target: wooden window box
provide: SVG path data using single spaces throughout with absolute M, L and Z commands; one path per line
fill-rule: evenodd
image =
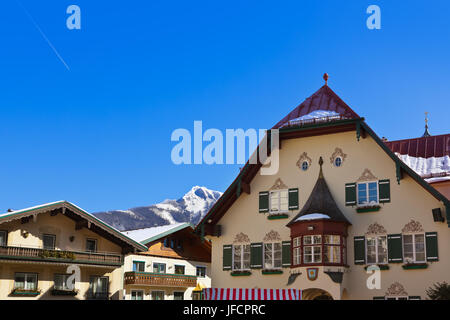
M 270 220 L 285 219 L 289 218 L 289 215 L 287 214 L 271 214 L 267 216 L 267 219 Z
M 229 274 L 231 274 L 231 276 L 250 276 L 251 274 L 251 272 L 249 271 L 233 271 Z
M 283 271 L 278 269 L 266 269 L 261 271 L 261 273 L 264 275 L 282 274 L 283 274 Z
M 426 263 L 414 263 L 410 264 L 406 264 L 402 265 L 402 268 L 406 270 L 413 269 L 424 269 L 428 268 L 428 264 Z
M 374 212 L 379 211 L 381 207 L 378 205 L 376 206 L 364 207 L 360 207 L 356 208 L 357 213 Z
M 385 264 L 375 264 L 372 266 L 376 266 L 381 270 L 388 270 L 390 269 L 389 265 Z M 364 268 L 366 271 L 368 267 L 373 265 L 366 265 Z
M 52 295 L 55 296 L 75 296 L 77 295 L 79 291 L 77 290 L 63 290 L 53 289 L 51 292 Z

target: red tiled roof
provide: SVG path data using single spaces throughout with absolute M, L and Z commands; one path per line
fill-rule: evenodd
M 450 154 L 450 134 L 444 134 L 446 135 L 441 135 L 408 139 L 393 141 L 389 141 L 384 143 L 393 151 L 402 154 L 408 154 L 409 156 L 416 157 L 428 158 L 433 157 L 442 157 Z
M 291 120 L 296 119 L 317 110 L 332 111 L 337 112 L 340 116 L 349 119 L 355 119 L 360 118 L 337 94 L 326 85 L 324 85 L 317 91 L 303 102 L 295 108 L 286 116 L 276 124 L 273 128 L 279 128 Z

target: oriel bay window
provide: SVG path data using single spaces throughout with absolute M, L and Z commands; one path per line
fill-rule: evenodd
M 293 260 L 293 265 L 300 265 L 301 263 L 301 237 L 295 237 L 293 240 L 293 254 L 292 252 Z
M 324 262 L 327 263 L 337 263 L 337 264 L 341 263 L 341 239 L 339 235 L 325 235 L 324 238 Z
M 321 263 L 322 261 L 322 236 L 320 235 L 309 235 L 307 236 L 303 236 L 303 250 L 304 254 L 303 258 L 304 264 L 313 263 Z

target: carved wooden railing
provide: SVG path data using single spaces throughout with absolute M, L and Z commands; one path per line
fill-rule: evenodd
M 195 287 L 197 283 L 197 276 L 176 274 L 151 273 L 143 272 L 126 272 L 124 278 L 125 284 L 149 285 L 154 286 L 180 287 Z
M 9 246 L 0 246 L 0 259 L 8 259 L 29 260 L 42 261 L 63 262 L 89 264 L 97 264 L 104 265 L 119 266 L 123 264 L 123 257 L 121 254 L 94 252 L 64 251 L 60 250 L 48 250 L 40 248 Z

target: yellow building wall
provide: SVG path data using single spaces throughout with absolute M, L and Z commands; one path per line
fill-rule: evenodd
M 164 263 L 166 266 L 166 273 L 173 274 L 175 269 L 175 265 L 181 265 L 185 266 L 185 275 L 196 275 L 196 267 L 201 266 L 206 267 L 206 276 L 197 278 L 197 283 L 201 283 L 206 288 L 211 287 L 211 265 L 210 263 L 179 259 L 168 258 L 164 257 L 150 256 L 146 254 L 141 254 L 139 255 L 127 255 L 125 259 L 124 268 L 124 272 L 133 271 L 133 261 L 141 261 L 145 262 L 145 272 L 154 272 L 153 267 L 153 263 Z M 191 300 L 194 287 L 161 287 L 153 286 L 131 285 L 124 285 L 125 297 L 126 300 L 131 300 L 131 290 L 144 290 L 144 300 L 152 300 L 151 291 L 165 291 L 165 300 L 173 300 L 173 292 L 184 292 L 184 300 Z
M 375 296 L 382 296 L 393 282 L 401 283 L 409 295 L 426 297 L 425 290 L 437 281 L 449 281 L 450 257 L 448 253 L 450 238 L 450 230 L 446 223 L 437 223 L 433 221 L 431 210 L 438 207 L 445 213 L 444 205 L 406 174 L 401 182 L 397 185 L 395 163 L 376 143 L 370 136 L 357 142 L 355 131 L 311 137 L 283 140 L 280 152 L 280 167 L 278 173 L 270 176 L 257 174 L 251 183 L 251 194 L 243 193 L 217 224 L 222 225 L 222 236 L 212 238 L 212 287 L 225 288 L 295 288 L 299 289 L 320 288 L 327 290 L 335 299 L 371 299 Z M 287 286 L 290 268 L 284 268 L 283 275 L 262 275 L 260 270 L 253 270 L 251 276 L 230 277 L 230 271 L 222 271 L 222 245 L 233 244 L 236 235 L 242 232 L 248 236 L 251 242 L 262 242 L 266 234 L 272 230 L 279 233 L 283 241 L 290 240 L 290 230 L 285 226 L 299 210 L 291 213 L 289 219 L 275 220 L 268 220 L 266 215 L 258 212 L 259 200 L 259 191 L 268 191 L 279 177 L 290 188 L 299 187 L 299 209 L 303 207 L 318 178 L 319 170 L 318 160 L 321 155 L 324 161 L 323 170 L 325 179 L 338 206 L 352 224 L 348 229 L 347 248 L 347 260 L 350 267 L 346 271 L 342 285 L 332 282 L 327 275 L 320 273 L 318 279 L 311 281 L 307 279 L 305 269 L 292 286 Z M 367 275 L 363 266 L 353 264 L 353 237 L 365 235 L 370 224 L 377 222 L 387 230 L 387 234 L 401 233 L 402 228 L 412 219 L 421 223 L 426 232 L 437 231 L 440 262 L 429 263 L 428 269 L 420 270 L 403 270 L 400 264 L 389 264 L 390 270 L 381 271 L 381 290 L 369 290 L 366 286 Z M 383 204 L 379 212 L 356 213 L 355 207 L 345 207 L 345 183 L 356 182 L 367 167 L 379 179 L 390 179 L 391 193 L 391 202 Z M 336 148 L 340 148 L 347 155 L 341 167 L 334 167 L 329 160 Z M 295 165 L 304 151 L 312 160 L 311 166 L 307 171 L 303 171 Z
M 75 230 L 75 222 L 69 218 L 61 214 L 51 217 L 49 213 L 41 213 L 36 216 L 36 220 L 32 219 L 28 222 L 22 225 L 20 219 L 6 223 L 0 224 L 0 230 L 8 230 L 7 246 L 17 246 L 35 248 L 42 248 L 42 234 L 56 234 L 56 250 L 77 251 L 86 252 L 86 239 L 97 239 L 97 252 L 105 252 L 117 254 L 122 254 L 122 248 L 114 243 L 85 228 L 79 230 Z M 67 265 L 63 265 L 56 263 L 24 262 L 14 262 L 0 259 L 0 299 L 27 299 L 23 297 L 17 297 L 9 296 L 14 287 L 14 276 L 15 272 L 31 272 L 38 273 L 38 288 L 43 291 L 39 296 L 28 298 L 29 299 L 84 299 L 84 295 L 89 286 L 89 276 L 93 275 L 109 277 L 109 288 L 110 296 L 115 299 L 121 298 L 123 287 L 123 267 L 97 266 L 93 266 L 79 265 L 81 270 L 81 282 L 75 286 L 79 291 L 77 297 L 51 296 L 49 290 L 53 287 L 54 273 L 66 273 Z M 72 236 L 74 237 L 73 241 L 69 241 Z M 26 237 L 22 235 L 28 233 Z

